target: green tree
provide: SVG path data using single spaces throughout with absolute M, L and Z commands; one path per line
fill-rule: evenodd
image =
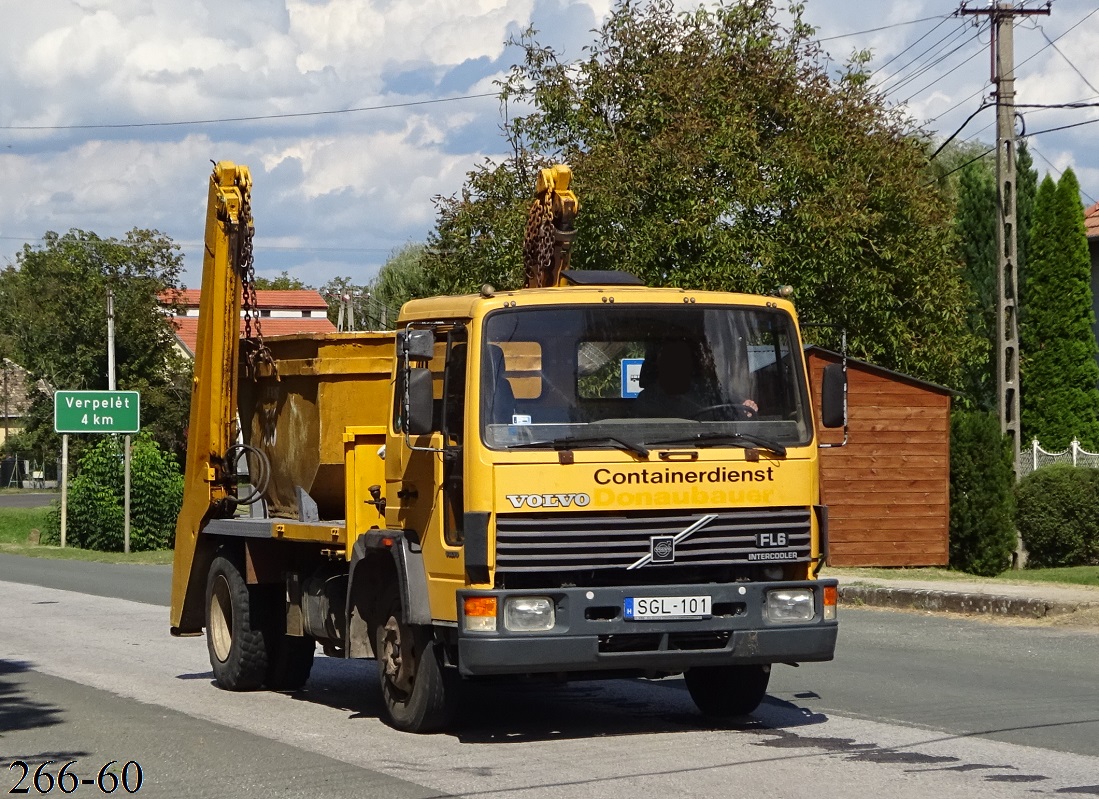
M 158 231 L 134 229 L 121 240 L 75 229 L 61 235 L 49 231 L 38 246 L 27 245 L 16 255 L 16 263 L 0 272 L 0 328 L 14 352 L 13 358 L 30 371 L 35 387 L 26 429 L 19 442 L 22 449 L 49 454 L 59 450 L 59 441 L 52 428 L 52 391 L 56 389 L 107 389 L 108 383 L 106 296 L 109 288 L 114 294 L 117 387 L 142 392 L 142 423 L 166 446 L 179 450 L 188 409 L 190 383 L 188 367 L 177 353 L 171 323 L 158 302 L 165 291 L 178 287 L 182 264 L 178 246 Z
M 955 193 L 955 225 L 961 246 L 964 279 L 970 290 L 969 329 L 980 342 L 978 350 L 965 366 L 964 393 L 959 399 L 964 407 L 988 410 L 998 408 L 997 386 L 995 377 L 997 292 L 997 184 L 995 160 L 986 142 L 949 143 L 933 162 L 941 171 L 940 180 Z M 1020 140 L 1017 151 L 1016 191 L 1017 268 L 1021 279 L 1024 273 L 1030 224 L 1038 177 L 1025 142 Z
M 474 169 L 459 195 L 438 199 L 438 222 L 430 242 L 428 286 L 433 290 L 472 290 L 485 281 L 506 289 L 521 284 L 521 242 L 537 167 L 558 159 L 572 165 L 581 207 L 573 266 L 631 271 L 650 284 L 763 292 L 788 282 L 807 321 L 846 327 L 854 355 L 934 381 L 957 384 L 978 343 L 965 327 L 967 296 L 961 276 L 948 192 L 929 177 L 926 140 L 870 86 L 861 54 L 834 78 L 797 5 L 785 27 L 771 1 L 724 2 L 679 14 L 670 0 L 640 4 L 619 0 L 580 62 L 568 62 L 529 31 L 517 41 L 526 56 L 503 82 L 502 101 L 527 112 L 510 116 L 505 131 L 513 157 Z M 820 343 L 836 345 L 839 332 L 829 332 Z
M 1017 261 L 1020 285 L 1025 277 L 1029 250 L 1030 232 L 1033 222 L 1034 206 L 1038 185 L 1038 175 L 1025 140 L 1020 140 L 1016 152 L 1016 199 L 1017 253 Z
M 1093 330 L 1094 318 L 1090 261 L 1078 181 L 1070 168 L 1056 184 L 1048 174 L 1039 186 L 1034 207 L 1020 321 L 1021 419 L 1024 442 L 1036 437 L 1045 449 L 1066 449 L 1074 437 L 1092 451 L 1099 446 L 1099 366 L 1096 362 L 1097 345 Z
M 121 439 L 116 436 L 99 436 L 82 452 L 76 475 L 69 488 L 66 542 L 76 547 L 104 551 L 122 551 L 124 546 L 124 465 Z M 168 548 L 172 544 L 176 519 L 182 502 L 183 479 L 175 459 L 161 449 L 146 432 L 134 438 L 131 453 L 131 552 Z M 47 520 L 44 540 L 48 543 L 60 543 L 60 512 L 55 506 Z
M 975 407 L 982 410 L 994 410 L 997 406 L 997 387 L 994 373 L 996 317 L 998 305 L 996 278 L 998 263 L 996 245 L 996 178 L 987 162 L 982 159 L 968 164 L 959 170 L 955 221 L 962 247 L 965 280 L 970 288 L 969 328 L 980 340 L 980 351 L 966 366 L 965 393 Z
M 1014 486 L 1013 457 L 1008 440 L 1002 435 L 996 415 L 983 411 L 955 411 L 951 418 L 950 467 L 950 564 L 953 568 L 979 575 L 994 576 L 1010 566 L 1016 541 L 1013 519 L 1014 505 L 1013 490 Z
M 298 278 L 291 276 L 285 269 L 277 277 L 273 278 L 256 277 L 254 283 L 256 290 L 312 290 L 313 287 L 306 284 Z
M 379 316 L 383 309 L 391 325 L 402 305 L 410 299 L 428 296 L 432 293 L 428 280 L 425 266 L 426 252 L 424 245 L 416 243 L 408 243 L 392 253 L 371 285 L 371 298 L 376 307 L 375 316 Z

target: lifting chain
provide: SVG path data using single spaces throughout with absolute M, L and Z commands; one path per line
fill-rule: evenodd
M 553 191 L 550 191 L 540 198 L 536 198 L 530 207 L 526 229 L 523 250 L 525 277 L 525 287 L 530 288 L 539 288 L 556 284 L 553 279 L 554 231 Z
M 237 266 L 240 276 L 242 292 L 242 308 L 244 332 L 242 344 L 246 350 L 245 354 L 246 374 L 254 381 L 261 375 L 260 370 L 261 364 L 266 364 L 269 369 L 263 369 L 264 373 L 279 378 L 274 358 L 264 342 L 255 285 L 253 240 L 254 236 L 254 224 L 251 211 L 249 194 L 245 192 L 243 196 L 240 217 L 238 224 L 238 240 Z M 256 330 L 253 336 L 253 322 Z

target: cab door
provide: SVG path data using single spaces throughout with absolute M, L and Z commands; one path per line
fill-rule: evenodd
M 464 504 L 464 449 L 462 439 L 467 386 L 466 329 L 463 325 L 440 326 L 435 326 L 436 337 L 435 354 L 430 363 L 434 401 L 432 433 L 405 437 L 400 407 L 403 394 L 402 364 L 398 364 L 398 376 L 394 398 L 392 450 L 386 457 L 386 526 L 408 532 L 420 542 L 427 579 L 433 619 L 456 621 L 455 591 L 465 585 L 461 527 Z

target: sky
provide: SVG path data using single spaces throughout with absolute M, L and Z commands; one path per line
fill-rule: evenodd
M 118 238 L 134 227 L 158 229 L 179 244 L 185 257 L 184 285 L 198 287 L 201 277 L 201 241 L 211 160 L 245 163 L 252 170 L 257 274 L 272 278 L 285 271 L 315 287 L 338 275 L 367 284 L 394 249 L 426 238 L 436 218 L 432 197 L 459 192 L 467 171 L 506 154 L 496 84 L 519 54 L 505 42 L 531 24 L 567 59 L 580 57 L 614 0 L 81 0 L 0 0 L 0 268 L 16 263 L 16 253 L 50 231 L 84 230 Z M 856 50 L 871 50 L 873 80 L 916 121 L 941 139 L 957 131 L 990 93 L 987 18 L 956 16 L 956 0 L 806 0 L 805 11 L 833 65 L 843 64 Z M 1017 104 L 1099 102 L 1099 60 L 1087 57 L 1099 38 L 1099 5 L 1093 0 L 1053 0 L 1050 15 L 1019 18 L 1015 28 Z M 1022 109 L 1022 121 L 1040 175 L 1074 168 L 1088 205 L 1099 198 L 1099 149 L 1091 145 L 1099 128 L 1088 124 L 1049 133 L 1048 128 L 1099 121 L 1099 108 Z M 957 138 L 994 143 L 994 110 L 988 107 L 966 124 Z M 1033 10 L 1045 3 L 1015 2 Z

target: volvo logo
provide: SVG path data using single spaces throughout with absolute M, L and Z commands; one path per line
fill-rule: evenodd
M 650 538 L 651 554 L 651 563 L 673 563 L 675 559 L 675 537 L 671 536 L 654 536 Z
M 719 518 L 717 514 L 708 514 L 698 519 L 690 525 L 674 535 L 663 535 L 650 537 L 650 552 L 628 567 L 627 570 L 633 570 L 651 564 L 663 564 L 674 563 L 675 557 L 675 545 L 685 540 L 694 533 Z
M 505 495 L 507 499 L 516 510 L 525 506 L 532 508 L 567 508 L 572 506 L 584 507 L 590 504 L 591 500 L 590 495 L 583 493 L 575 493 L 571 494 L 539 494 Z

